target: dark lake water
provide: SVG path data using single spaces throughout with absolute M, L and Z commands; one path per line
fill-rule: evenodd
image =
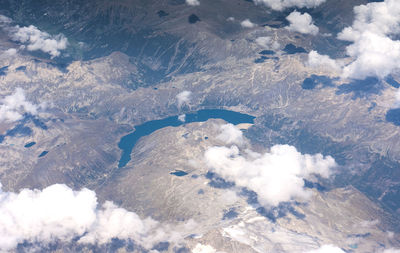
M 35 145 L 37 143 L 35 142 L 30 142 L 24 145 L 25 148 L 29 148 Z
M 307 52 L 304 48 L 300 47 L 298 47 L 290 43 L 291 44 L 287 44 L 283 50 L 285 52 L 288 54 L 307 53 Z
M 248 123 L 254 123 L 255 117 L 250 115 L 240 113 L 232 111 L 220 109 L 206 109 L 195 112 L 186 114 L 185 122 L 180 121 L 177 116 L 173 116 L 158 120 L 149 121 L 135 127 L 135 131 L 129 134 L 122 137 L 118 145 L 118 147 L 122 150 L 122 154 L 118 166 L 119 168 L 123 167 L 130 161 L 131 157 L 131 153 L 133 148 L 137 142 L 141 137 L 149 135 L 159 129 L 170 126 L 175 127 L 180 126 L 186 123 L 199 122 L 203 122 L 209 119 L 222 119 L 228 122 L 233 124 Z
M 188 173 L 184 171 L 178 170 L 175 171 L 170 173 L 172 175 L 174 175 L 180 177 L 188 175 Z
M 276 53 L 274 51 L 270 50 L 263 50 L 259 52 L 259 54 L 264 55 L 273 55 Z
M 37 157 L 41 158 L 39 157 L 44 157 L 46 155 L 48 155 L 46 154 L 50 151 L 44 151 Z

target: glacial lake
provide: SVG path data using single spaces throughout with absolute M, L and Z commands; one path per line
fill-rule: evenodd
M 178 118 L 180 116 L 173 116 L 158 120 L 149 121 L 137 126 L 135 126 L 135 130 L 131 133 L 122 137 L 118 145 L 118 147 L 122 150 L 122 154 L 118 166 L 119 168 L 124 167 L 131 159 L 131 153 L 134 147 L 137 142 L 141 137 L 149 135 L 154 132 L 162 128 L 171 126 L 174 127 L 180 126 L 187 123 L 198 122 L 204 122 L 210 119 L 222 119 L 230 123 L 235 125 L 243 123 L 254 123 L 255 117 L 250 115 L 244 114 L 237 112 L 221 109 L 206 109 L 195 112 L 185 114 L 185 122 L 180 121 Z

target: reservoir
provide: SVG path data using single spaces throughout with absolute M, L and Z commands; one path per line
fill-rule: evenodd
M 131 158 L 130 156 L 133 148 L 137 142 L 141 137 L 149 135 L 154 132 L 162 128 L 171 126 L 174 127 L 180 126 L 186 123 L 199 122 L 204 122 L 210 119 L 222 119 L 230 123 L 235 125 L 243 123 L 248 123 L 253 124 L 255 117 L 250 115 L 244 114 L 237 112 L 221 109 L 206 109 L 195 112 L 186 114 L 185 123 L 178 119 L 179 116 L 173 116 L 158 120 L 149 121 L 135 127 L 135 131 L 126 135 L 122 137 L 118 145 L 118 147 L 122 150 L 122 154 L 118 166 L 119 168 L 123 167 L 129 162 Z

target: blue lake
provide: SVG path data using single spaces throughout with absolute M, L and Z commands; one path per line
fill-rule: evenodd
M 180 177 L 188 175 L 188 173 L 184 171 L 178 170 L 177 170 L 173 172 L 170 172 L 171 175 L 174 175 Z
M 37 157 L 41 158 L 39 157 L 44 157 L 46 155 L 48 155 L 46 154 L 50 151 L 44 151 Z
M 158 120 L 149 121 L 135 127 L 135 131 L 129 134 L 122 137 L 118 145 L 118 147 L 122 150 L 122 154 L 118 166 L 119 168 L 124 167 L 131 159 L 131 153 L 133 148 L 137 142 L 141 137 L 149 135 L 154 132 L 162 128 L 170 126 L 175 127 L 180 126 L 186 123 L 199 122 L 204 122 L 210 119 L 222 119 L 228 122 L 233 124 L 248 123 L 254 123 L 255 116 L 253 116 L 236 112 L 222 109 L 205 109 L 195 112 L 186 114 L 185 122 L 180 121 L 177 116 L 173 116 Z
M 29 148 L 35 145 L 37 143 L 35 142 L 30 142 L 24 145 L 25 148 Z

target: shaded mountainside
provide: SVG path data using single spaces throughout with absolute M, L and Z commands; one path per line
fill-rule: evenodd
M 115 51 L 120 51 L 130 56 L 130 60 L 143 73 L 141 81 L 135 80 L 143 86 L 156 84 L 162 80 L 166 80 L 177 74 L 188 73 L 201 70 L 207 64 L 222 61 L 231 56 L 239 58 L 247 57 L 251 51 L 243 43 L 234 41 L 244 31 L 237 22 L 227 22 L 228 17 L 234 17 L 239 22 L 247 18 L 261 26 L 282 27 L 288 24 L 285 18 L 293 9 L 289 9 L 283 12 L 275 12 L 263 7 L 244 0 L 218 1 L 205 0 L 203 4 L 195 8 L 186 5 L 184 1 L 173 0 L 153 1 L 128 0 L 108 1 L 89 1 L 65 0 L 56 2 L 47 0 L 33 1 L 26 1 L 0 0 L 2 8 L 1 13 L 12 18 L 20 25 L 34 25 L 53 34 L 63 33 L 68 37 L 70 45 L 65 56 L 56 60 L 61 67 L 75 59 L 81 59 L 86 60 L 105 56 Z M 361 0 L 338 4 L 344 8 L 331 8 L 332 4 L 338 6 L 337 2 L 329 1 L 311 12 L 316 17 L 316 23 L 323 32 L 336 32 L 352 22 L 352 6 L 366 2 Z M 336 39 L 319 36 L 311 41 L 316 47 L 324 52 L 331 54 L 336 51 L 342 51 L 344 44 Z M 191 21 L 190 17 L 197 17 L 196 21 Z M 335 11 L 326 12 L 327 7 Z M 328 23 L 324 20 L 335 20 Z M 309 40 L 303 36 L 303 40 Z
M 63 33 L 68 37 L 71 45 L 68 49 L 70 56 L 57 60 L 59 64 L 64 64 L 73 59 L 91 59 L 108 55 L 115 51 L 120 51 L 130 56 L 131 62 L 135 64 L 142 73 L 142 85 L 151 85 L 176 74 L 196 71 L 201 69 L 204 64 L 215 61 L 214 57 L 225 58 L 228 55 L 212 54 L 217 49 L 208 44 L 210 39 L 213 46 L 213 40 L 218 40 L 220 44 L 224 43 L 219 36 L 229 36 L 240 31 L 240 26 L 225 25 L 229 12 L 223 15 L 210 13 L 209 9 L 216 11 L 226 5 L 224 1 L 215 3 L 215 8 L 199 9 L 194 10 L 181 1 L 128 1 L 124 0 L 114 1 L 33 1 L 9 1 L 5 0 L 0 2 L 2 13 L 11 17 L 20 24 L 27 25 L 33 24 L 51 33 Z M 236 3 L 247 6 L 252 12 L 261 17 L 263 13 L 252 4 L 240 1 Z M 199 16 L 199 22 L 196 23 L 190 20 L 191 15 Z M 231 14 L 242 12 L 242 5 L 237 10 L 233 9 Z

